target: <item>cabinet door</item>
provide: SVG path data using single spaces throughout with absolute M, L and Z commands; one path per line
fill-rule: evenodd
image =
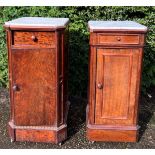
M 31 126 L 44 125 L 50 125 L 54 124 L 56 113 L 55 107 L 56 105 L 56 53 L 54 49 L 13 49 L 12 52 L 12 67 L 13 73 L 12 78 L 13 78 L 12 82 L 13 86 L 12 90 L 13 92 L 14 116 L 15 124 L 18 125 L 28 126 L 33 125 Z
M 97 63 L 96 86 L 96 97 L 95 118 L 95 122 L 96 124 L 113 125 L 131 125 L 135 123 L 136 117 L 135 112 L 136 114 L 137 103 L 138 97 L 139 83 L 140 79 L 139 78 L 140 74 L 141 62 L 141 51 L 138 49 L 97 49 Z

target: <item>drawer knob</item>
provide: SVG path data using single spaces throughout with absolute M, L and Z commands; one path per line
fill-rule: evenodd
M 15 84 L 12 88 L 14 92 L 15 91 L 19 91 L 20 90 L 18 86 L 18 85 Z
M 119 37 L 117 37 L 117 41 L 121 41 L 121 38 Z
M 32 41 L 36 42 L 37 41 L 37 37 L 33 35 L 32 38 L 31 36 Z
M 103 87 L 104 86 L 100 83 L 97 84 L 98 89 L 102 89 Z

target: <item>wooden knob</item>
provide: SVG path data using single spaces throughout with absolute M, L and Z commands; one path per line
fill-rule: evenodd
M 61 86 L 63 82 L 63 81 L 61 78 L 60 83 Z
M 19 91 L 19 88 L 16 84 L 12 87 L 13 91 Z
M 119 37 L 117 37 L 117 41 L 121 41 L 121 38 Z
M 37 41 L 37 37 L 33 35 L 31 38 L 34 42 Z
M 100 90 L 101 89 L 103 88 L 103 85 L 100 83 L 98 83 L 97 86 Z

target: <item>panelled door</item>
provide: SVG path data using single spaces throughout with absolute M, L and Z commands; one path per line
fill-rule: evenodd
M 12 83 L 13 85 L 12 89 L 13 93 L 14 115 L 15 124 L 21 126 L 30 126 L 53 125 L 55 120 L 56 114 L 56 107 L 55 109 L 56 103 L 56 54 L 55 49 L 13 49 L 12 52 L 12 67 L 13 73 L 12 77 L 13 77 Z
M 132 125 L 134 122 L 135 109 L 136 93 L 137 86 L 136 85 L 137 81 L 137 77 L 139 73 L 141 62 L 140 58 L 139 49 L 128 49 L 124 48 L 120 49 L 111 49 L 97 48 L 97 63 L 96 86 L 96 95 L 95 118 L 95 122 L 96 124 L 113 125 Z

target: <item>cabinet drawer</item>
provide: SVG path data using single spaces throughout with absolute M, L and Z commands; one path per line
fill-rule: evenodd
M 34 46 L 38 47 L 36 46 L 41 47 L 50 47 L 55 45 L 55 36 L 54 34 L 56 33 L 52 32 L 34 32 L 14 31 L 13 36 L 13 45 L 18 46 L 22 45 L 23 46 Z
M 109 35 L 103 34 L 98 34 L 97 37 L 97 44 L 116 44 L 114 45 L 119 44 L 134 44 L 132 45 L 137 44 L 141 43 L 140 42 L 139 35 L 122 35 L 124 34 L 120 35 L 116 35 L 110 34 L 112 35 L 107 34 Z

